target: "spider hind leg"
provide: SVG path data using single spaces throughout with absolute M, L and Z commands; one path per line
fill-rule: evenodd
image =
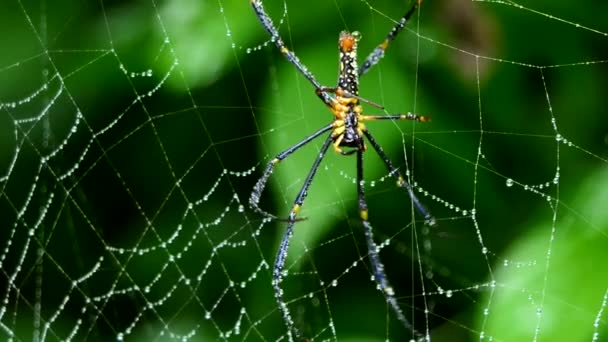
M 423 336 L 416 331 L 410 322 L 405 316 L 398 303 L 393 289 L 389 282 L 384 270 L 384 266 L 379 255 L 379 249 L 374 241 L 373 234 L 373 229 L 368 220 L 369 215 L 365 196 L 363 172 L 363 151 L 358 150 L 357 153 L 357 189 L 360 218 L 364 228 L 366 243 L 368 250 L 368 255 L 371 266 L 374 279 L 397 318 L 406 329 L 410 330 L 415 337 L 419 339 Z

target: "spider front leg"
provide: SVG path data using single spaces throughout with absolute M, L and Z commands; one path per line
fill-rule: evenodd
M 391 43 L 403 29 L 413 14 L 416 10 L 421 4 L 423 0 L 414 0 L 414 4 L 404 15 L 397 23 L 389 33 L 383 42 L 378 45 L 366 58 L 359 69 L 359 76 L 363 75 L 371 68 L 379 62 L 384 56 L 385 51 Z
M 258 213 L 263 215 L 268 218 L 275 219 L 279 219 L 278 217 L 263 210 L 259 206 L 259 202 L 268 180 L 274 170 L 274 168 L 277 164 L 302 147 L 319 136 L 329 131 L 333 128 L 333 123 L 332 123 L 309 136 L 279 154 L 268 163 L 262 176 L 256 183 L 250 196 L 249 203 L 251 208 Z
M 271 37 L 271 41 L 273 41 L 281 53 L 285 56 L 287 60 L 297 68 L 300 72 L 313 86 L 317 90 L 323 87 L 321 85 L 309 70 L 292 51 L 287 48 L 271 18 L 267 13 L 264 8 L 261 0 L 250 0 L 255 13 L 258 18 Z M 317 91 L 317 95 L 328 107 L 332 107 L 332 99 L 327 93 Z
M 322 160 L 333 141 L 331 134 L 326 140 L 312 166 L 295 200 L 291 211 L 288 217 L 288 224 L 285 232 L 282 237 L 273 268 L 273 274 L 272 287 L 273 285 L 276 300 L 283 319 L 288 329 L 288 337 L 291 342 L 293 339 L 293 334 L 300 336 L 296 328 L 288 307 L 283 298 L 283 290 L 281 287 L 281 283 L 284 277 L 284 268 L 288 253 L 289 245 L 291 239 L 293 235 L 293 229 L 294 225 L 297 220 L 297 216 L 306 197 L 310 186 Z
M 357 178 L 358 200 L 360 218 L 364 227 L 364 231 L 368 250 L 368 254 L 375 282 L 377 283 L 387 302 L 395 313 L 399 321 L 418 338 L 423 336 L 415 330 L 412 325 L 407 319 L 399 306 L 395 297 L 393 288 L 390 284 L 384 271 L 384 266 L 381 261 L 378 252 L 378 248 L 374 241 L 372 227 L 368 220 L 368 210 L 365 196 L 363 172 L 363 150 L 357 150 Z

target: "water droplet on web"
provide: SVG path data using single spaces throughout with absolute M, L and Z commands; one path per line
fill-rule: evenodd
M 508 187 L 512 187 L 514 183 L 513 179 L 509 178 L 506 181 L 506 186 Z

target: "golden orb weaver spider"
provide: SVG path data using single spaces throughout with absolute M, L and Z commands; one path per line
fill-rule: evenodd
M 345 155 L 357 154 L 357 185 L 359 213 L 364 229 L 369 258 L 375 280 L 398 319 L 408 329 L 418 338 L 423 337 L 413 327 L 400 309 L 391 286 L 387 278 L 375 244 L 371 225 L 368 220 L 368 210 L 365 198 L 363 176 L 363 153 L 367 149 L 363 137 L 365 137 L 386 165 L 390 175 L 395 178 L 399 187 L 407 191 L 415 208 L 424 218 L 426 224 L 435 225 L 435 219 L 416 197 L 411 186 L 394 166 L 382 148 L 365 126 L 364 121 L 381 120 L 407 120 L 427 122 L 430 118 L 411 113 L 391 115 L 364 115 L 360 101 L 382 109 L 379 105 L 358 96 L 359 77 L 379 62 L 388 46 L 402 30 L 410 18 L 420 5 L 423 0 L 415 0 L 414 4 L 395 25 L 384 40 L 369 54 L 359 68 L 357 62 L 357 44 L 361 34 L 357 32 L 341 31 L 338 44 L 340 68 L 337 87 L 323 87 L 294 53 L 287 48 L 272 20 L 263 7 L 262 0 L 250 0 L 256 15 L 281 53 L 287 58 L 313 86 L 317 95 L 335 116 L 332 122 L 280 153 L 268 163 L 262 176 L 255 185 L 250 197 L 250 206 L 257 212 L 271 219 L 279 218 L 259 208 L 260 197 L 276 165 L 294 152 L 325 133 L 330 132 L 319 152 L 297 196 L 287 219 L 288 224 L 281 240 L 273 268 L 272 283 L 276 300 L 283 319 L 287 327 L 289 340 L 293 340 L 293 335 L 299 336 L 288 307 L 284 301 L 281 283 L 284 277 L 284 268 L 295 223 L 302 219 L 297 217 L 307 195 L 308 190 L 323 158 L 331 144 L 335 152 Z

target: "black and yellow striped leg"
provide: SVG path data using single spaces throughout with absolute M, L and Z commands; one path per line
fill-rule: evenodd
M 372 227 L 368 220 L 368 210 L 365 197 L 363 170 L 363 150 L 357 150 L 357 179 L 358 195 L 359 213 L 364 229 L 369 258 L 374 278 L 380 289 L 384 295 L 387 302 L 395 313 L 400 322 L 417 337 L 422 337 L 419 333 L 415 331 L 412 325 L 407 319 L 399 306 L 395 297 L 393 289 L 390 284 L 384 271 L 384 266 L 381 261 L 378 252 L 378 248 L 374 241 Z
M 306 66 L 305 66 L 293 52 L 287 48 L 271 18 L 265 11 L 261 0 L 250 0 L 256 14 L 264 27 L 270 35 L 272 40 L 280 51 L 287 59 L 291 63 L 296 67 L 315 88 L 317 90 L 316 94 L 328 107 L 332 107 L 332 98 L 325 92 L 318 90 L 323 88 Z
M 250 196 L 249 203 L 251 208 L 258 213 L 273 219 L 278 219 L 278 217 L 263 210 L 259 206 L 260 199 L 269 178 L 273 172 L 275 166 L 281 161 L 308 143 L 324 133 L 328 132 L 333 128 L 333 124 L 329 124 L 306 138 L 280 153 L 268 163 L 262 176 L 256 183 Z
M 359 68 L 359 76 L 365 74 L 368 70 L 379 62 L 383 58 L 385 51 L 389 45 L 403 29 L 413 14 L 420 5 L 423 0 L 414 0 L 414 5 L 410 9 L 397 23 L 389 33 L 383 42 L 378 45 L 366 58 Z
M 310 186 L 322 160 L 333 141 L 331 134 L 326 140 L 312 166 L 296 198 L 292 209 L 289 215 L 287 228 L 281 240 L 278 252 L 273 267 L 273 279 L 272 283 L 274 290 L 277 303 L 282 315 L 283 319 L 287 326 L 289 341 L 293 340 L 293 334 L 299 335 L 289 311 L 287 304 L 283 298 L 283 291 L 280 285 L 284 277 L 284 269 L 289 247 L 289 243 L 292 237 L 294 224 L 297 220 L 297 216 L 304 201 L 308 193 L 308 189 Z
M 397 181 L 397 185 L 407 191 L 410 198 L 414 206 L 418 212 L 422 215 L 424 219 L 426 224 L 433 226 L 436 224 L 436 220 L 425 207 L 424 207 L 415 194 L 411 186 L 401 175 L 398 169 L 396 169 L 386 154 L 369 131 L 365 130 L 363 132 L 374 149 L 386 165 L 390 175 L 392 175 Z
M 402 114 L 380 115 L 362 115 L 363 119 L 366 120 L 405 120 L 421 122 L 428 122 L 431 120 L 430 117 L 420 115 L 412 113 L 407 113 L 406 114 Z

